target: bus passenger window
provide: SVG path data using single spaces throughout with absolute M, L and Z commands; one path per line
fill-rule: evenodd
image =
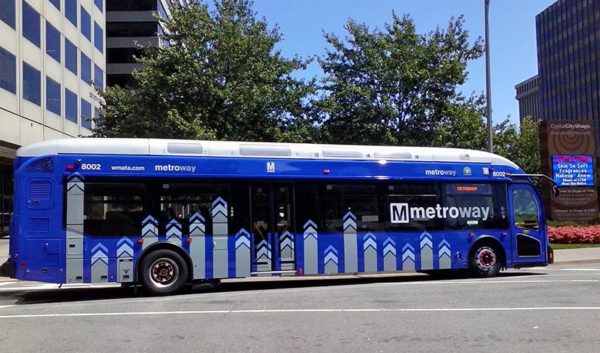
M 538 229 L 539 227 L 538 218 L 539 212 L 537 204 L 533 196 L 529 190 L 523 189 L 515 189 L 513 192 L 513 201 L 514 223 L 515 227 L 525 229 Z
M 148 212 L 145 207 L 146 193 L 146 184 L 135 183 L 93 182 L 86 182 L 85 188 L 84 207 L 84 233 L 90 235 L 107 236 L 105 235 L 123 236 L 138 235 L 141 231 L 140 225 L 142 220 Z
M 383 224 L 380 220 L 379 211 L 379 205 L 376 185 L 356 184 L 325 184 L 323 192 L 322 205 L 324 212 L 324 217 L 322 217 L 322 225 L 321 229 L 331 232 L 338 232 L 343 231 L 343 218 L 348 212 L 352 212 L 356 218 L 357 230 L 362 231 L 374 231 L 383 229 Z
M 447 229 L 506 229 L 508 226 L 508 221 L 506 215 L 506 185 L 498 183 L 483 184 L 479 183 L 475 184 L 471 183 L 445 183 L 444 187 L 442 211 Z

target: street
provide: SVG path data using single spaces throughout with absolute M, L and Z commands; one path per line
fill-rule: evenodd
M 166 352 L 404 352 L 473 352 L 492 351 L 515 352 L 597 352 L 600 344 L 600 263 L 572 264 L 566 263 L 544 268 L 505 271 L 498 278 L 486 279 L 449 278 L 436 280 L 420 274 L 354 276 L 290 279 L 253 278 L 245 281 L 229 280 L 214 288 L 196 288 L 184 294 L 167 297 L 149 297 L 121 287 L 63 288 L 47 284 L 0 282 L 0 351 L 7 352 Z

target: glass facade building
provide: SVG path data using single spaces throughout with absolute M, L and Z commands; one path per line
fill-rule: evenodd
M 12 163 L 17 149 L 21 146 L 45 140 L 89 135 L 94 124 L 90 120 L 100 101 L 96 86 L 103 88 L 105 80 L 106 59 L 104 51 L 105 41 L 104 35 L 106 19 L 103 0 L 0 0 L 0 81 L 0 187 L 0 233 L 5 232 L 10 218 L 12 202 Z M 89 85 L 93 78 L 95 86 Z M 86 104 L 81 103 L 85 97 Z
M 536 19 L 539 89 L 539 117 L 544 120 L 600 120 L 600 50 L 600 0 L 559 0 L 539 14 Z

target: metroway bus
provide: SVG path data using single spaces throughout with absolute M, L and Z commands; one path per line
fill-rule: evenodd
M 503 268 L 547 265 L 552 258 L 541 201 L 529 178 L 513 163 L 500 156 L 480 151 L 436 148 L 196 141 L 149 139 L 102 139 L 84 138 L 42 142 L 18 149 L 15 165 L 15 195 L 14 216 L 10 230 L 10 259 L 4 267 L 16 279 L 57 283 L 108 283 L 141 284 L 153 294 L 171 294 L 192 282 L 265 275 L 308 275 L 370 272 L 469 270 L 475 276 L 494 276 Z

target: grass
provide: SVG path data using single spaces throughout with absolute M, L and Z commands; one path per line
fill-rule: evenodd
M 587 248 L 594 247 L 592 248 L 599 247 L 600 247 L 600 244 L 589 244 L 585 243 L 573 244 L 561 244 L 553 243 L 549 245 L 551 245 L 552 249 L 556 250 L 569 249 Z

